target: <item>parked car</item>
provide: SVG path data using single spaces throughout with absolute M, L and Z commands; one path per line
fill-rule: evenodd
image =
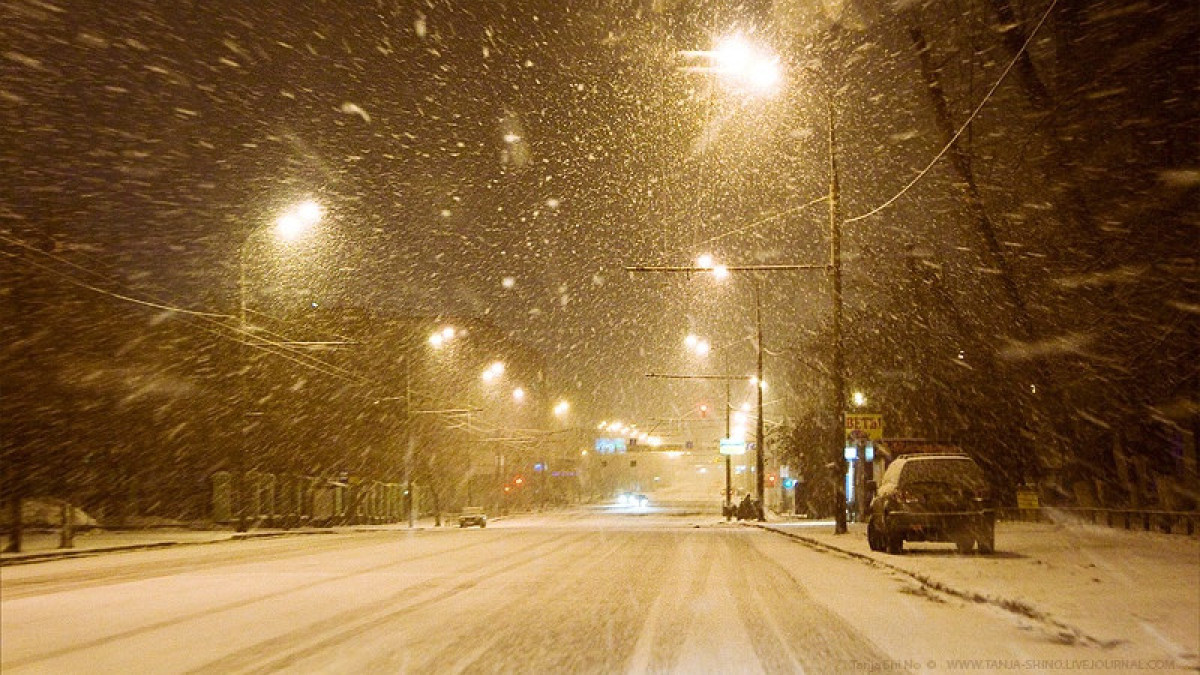
M 459 527 L 464 528 L 470 526 L 477 526 L 481 528 L 485 528 L 487 524 L 487 517 L 483 507 L 468 506 L 464 507 L 459 517 Z
M 868 542 L 872 550 L 897 554 L 902 552 L 904 541 L 954 542 L 961 553 L 970 552 L 977 544 L 980 554 L 994 553 L 995 501 L 981 469 L 970 457 L 960 454 L 901 455 L 893 461 L 883 475 L 869 509 L 867 525 Z

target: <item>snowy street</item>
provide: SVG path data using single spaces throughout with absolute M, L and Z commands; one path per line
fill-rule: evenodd
M 1199 542 L 1194 538 L 1144 535 L 1046 525 L 1002 524 L 996 556 L 960 556 L 939 545 L 915 546 L 900 557 L 869 553 L 860 531 L 834 538 L 828 523 L 770 523 L 790 536 L 704 514 L 593 508 L 493 521 L 486 529 L 397 529 L 230 541 L 3 567 L 0 571 L 3 672 L 699 672 L 1166 671 L 1196 669 Z

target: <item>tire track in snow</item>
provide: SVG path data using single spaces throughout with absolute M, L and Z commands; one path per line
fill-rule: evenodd
M 736 596 L 739 602 L 739 611 L 747 625 L 761 664 L 767 673 L 826 672 L 831 664 L 874 663 L 888 663 L 888 658 L 875 645 L 838 616 L 811 598 L 808 592 L 787 570 L 756 546 L 757 535 L 731 541 L 743 572 L 736 575 Z
M 762 525 L 756 525 L 759 529 L 790 538 L 818 552 L 837 555 L 913 580 L 923 589 L 931 594 L 941 593 L 965 601 L 993 606 L 1011 614 L 1030 620 L 1040 627 L 1050 638 L 1063 644 L 1079 644 L 1093 647 L 1110 648 L 1120 644 L 1122 640 L 1104 640 L 1090 635 L 1035 608 L 1023 601 L 990 596 L 971 591 L 965 591 L 942 582 L 922 573 L 911 571 L 878 559 L 873 556 L 846 550 L 797 534 Z
M 217 613 L 234 611 L 267 601 L 334 583 L 362 574 L 377 573 L 418 560 L 446 554 L 447 549 L 439 549 L 378 565 L 326 577 L 300 585 L 283 589 L 177 616 L 150 624 L 76 643 L 66 647 L 20 659 L 10 660 L 4 665 L 8 668 L 17 668 L 53 660 L 92 649 L 107 646 L 117 641 L 133 639 L 150 633 L 167 629 L 200 619 L 206 619 Z M 251 552 L 240 552 L 235 556 L 184 567 L 186 574 L 231 565 L 258 564 L 284 558 L 293 558 L 305 556 L 302 549 L 298 555 L 269 555 L 265 559 L 251 558 Z M 484 545 L 488 542 L 474 542 L 448 550 L 453 551 Z M 128 576 L 133 572 L 127 572 L 121 582 L 127 583 L 148 580 L 144 577 L 135 581 Z M 323 553 L 344 547 L 344 544 L 321 551 Z M 161 578 L 163 574 L 152 574 L 149 579 Z M 72 590 L 68 584 L 66 590 Z
M 424 592 L 407 587 L 367 605 L 354 607 L 326 617 L 314 623 L 257 643 L 195 668 L 190 672 L 275 672 L 294 666 L 303 659 L 359 638 L 362 633 L 390 623 L 478 586 L 488 574 L 499 574 L 519 568 L 546 554 L 543 548 L 553 552 L 567 548 L 585 535 L 561 534 L 522 551 L 515 561 L 512 556 L 488 559 L 484 562 L 453 572 L 467 580 L 444 587 L 437 586 Z M 263 660 L 263 654 L 282 655 Z

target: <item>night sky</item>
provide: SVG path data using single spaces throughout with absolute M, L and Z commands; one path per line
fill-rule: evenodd
M 981 333 L 1003 343 L 1012 329 L 983 248 L 971 231 L 948 163 L 930 163 L 943 148 L 909 39 L 891 14 L 868 3 L 494 2 L 88 2 L 16 0 L 0 7 L 0 104 L 7 133 L 0 143 L 0 215 L 6 238 L 53 240 L 56 255 L 120 279 L 124 293 L 190 309 L 228 313 L 235 308 L 239 256 L 248 253 L 254 308 L 278 315 L 314 303 L 326 308 L 369 306 L 386 312 L 485 317 L 544 353 L 564 394 L 578 401 L 581 422 L 617 417 L 686 417 L 695 399 L 715 394 L 707 385 L 647 382 L 644 373 L 707 370 L 683 353 L 683 336 L 694 331 L 728 347 L 733 370 L 753 368 L 753 303 L 747 282 L 715 286 L 710 279 L 625 274 L 626 264 L 686 265 L 706 251 L 731 264 L 823 264 L 828 258 L 828 100 L 836 100 L 845 242 L 851 385 L 896 367 L 871 349 L 906 337 L 889 333 L 889 319 L 904 311 L 890 294 L 913 252 L 958 280 L 956 295 Z M 1069 257 L 1049 222 L 1059 190 L 1053 164 L 1032 133 L 1038 125 L 1012 80 L 988 93 L 1010 61 L 985 11 L 927 8 L 936 51 L 960 123 L 987 97 L 968 135 L 985 196 L 1003 224 L 1002 238 L 1035 313 L 1061 317 L 1057 261 Z M 769 397 L 778 413 L 805 409 L 804 394 L 820 387 L 798 361 L 826 361 L 830 300 L 825 274 L 773 273 L 763 285 L 768 376 L 786 377 Z M 758 101 L 727 91 L 680 53 L 737 31 L 770 47 L 785 67 L 780 93 Z M 313 197 L 327 209 L 319 230 L 297 250 L 279 252 L 269 240 L 246 243 L 290 204 Z M 1134 70 L 1148 66 L 1136 57 L 1180 36 L 1160 23 L 1161 4 L 1149 3 L 1125 45 Z M 1121 164 L 1115 151 L 1084 167 L 1090 177 L 1142 186 L 1154 172 Z M 1135 128 L 1178 114 L 1152 92 L 1145 98 L 1146 120 L 1124 118 Z M 853 221 L 898 193 L 927 166 L 929 171 L 884 212 Z M 1048 36 L 1028 47 L 1043 66 L 1055 48 Z M 1118 21 L 1093 8 L 1085 25 L 1100 31 Z M 146 314 L 130 309 L 128 331 L 134 335 Z M 1138 95 L 1126 89 L 1096 94 L 1123 100 Z M 1030 6 L 1025 27 L 1035 24 L 1044 5 Z M 1116 144 L 1145 142 L 1119 131 Z

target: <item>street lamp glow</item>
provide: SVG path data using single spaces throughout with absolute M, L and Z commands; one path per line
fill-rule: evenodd
M 711 346 L 709 342 L 705 340 L 700 340 L 695 344 L 694 350 L 697 355 L 703 357 L 708 355 L 711 350 Z
M 482 377 L 487 383 L 495 380 L 504 374 L 505 368 L 503 362 L 497 361 L 489 366 L 482 374 Z
M 740 35 L 724 39 L 712 52 L 715 69 L 720 74 L 761 94 L 773 93 L 782 79 L 778 58 L 750 45 Z
M 526 396 L 525 392 L 522 388 L 518 387 L 513 390 L 512 395 L 515 402 L 520 403 L 524 401 Z
M 712 271 L 714 278 L 720 281 L 728 278 L 730 274 L 728 267 L 722 264 L 713 266 Z
M 323 214 L 323 209 L 316 201 L 308 200 L 294 206 L 279 216 L 276 221 L 276 232 L 283 239 L 289 241 L 295 240 L 320 221 Z
M 688 334 L 684 340 L 686 346 L 690 349 L 694 349 L 701 338 L 693 334 Z
M 559 417 L 563 417 L 569 412 L 570 406 L 569 402 L 563 400 L 558 402 L 554 408 L 554 414 Z
M 714 257 L 710 254 L 701 254 L 696 261 L 696 267 L 707 269 L 712 269 L 714 266 Z
M 864 393 L 860 391 L 855 391 L 852 395 L 853 404 L 857 407 L 862 407 L 868 402 Z

